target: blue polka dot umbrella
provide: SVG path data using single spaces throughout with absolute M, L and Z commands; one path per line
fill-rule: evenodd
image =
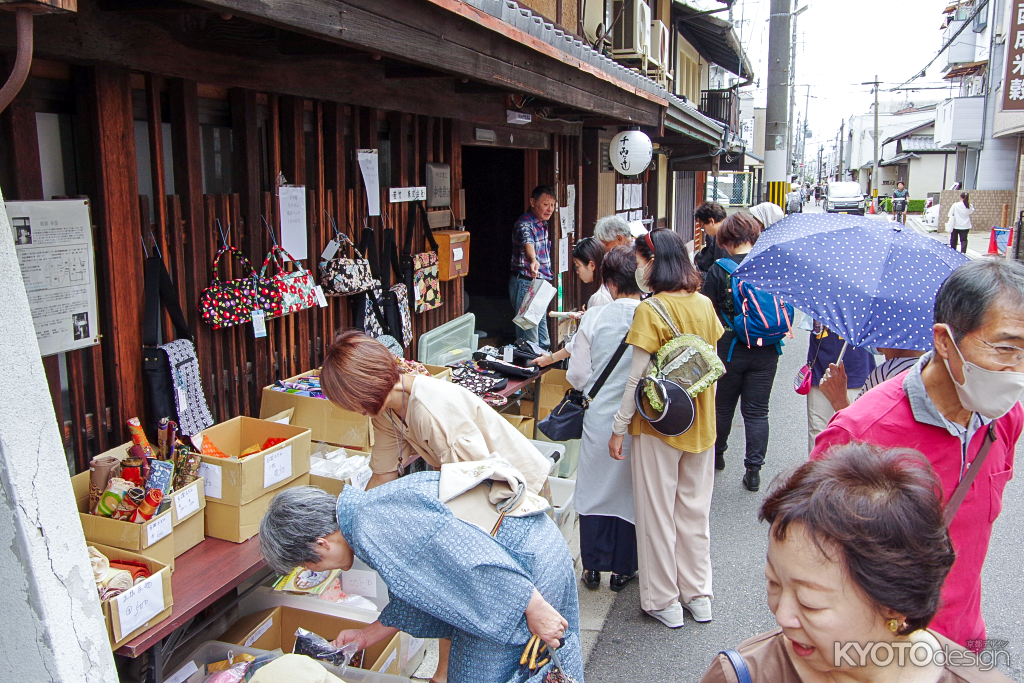
M 852 346 L 927 350 L 932 347 L 933 305 L 939 288 L 951 272 L 969 260 L 945 244 L 897 223 L 852 215 L 834 214 L 793 214 L 762 233 L 750 254 L 734 272 L 734 277 L 773 294 L 802 310 L 846 339 Z

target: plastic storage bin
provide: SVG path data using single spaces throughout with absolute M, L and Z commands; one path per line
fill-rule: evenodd
M 576 481 L 549 476 L 548 480 L 552 495 L 553 511 L 553 518 L 567 542 L 571 538 L 575 524 L 575 512 L 573 501 Z
M 418 348 L 418 361 L 427 365 L 444 366 L 462 360 L 471 360 L 473 352 L 478 348 L 475 335 L 475 314 L 468 313 L 425 333 L 420 336 Z
M 530 439 L 530 443 L 534 445 L 551 463 L 550 473 L 554 473 L 565 453 L 566 449 L 564 443 L 559 443 L 547 441 L 540 441 Z

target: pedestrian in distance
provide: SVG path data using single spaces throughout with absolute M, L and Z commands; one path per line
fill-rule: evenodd
M 725 469 L 725 457 L 735 411 L 739 401 L 744 423 L 746 447 L 743 484 L 749 491 L 758 491 L 760 483 L 760 471 L 764 463 L 769 437 L 769 401 L 781 351 L 780 342 L 749 346 L 732 330 L 737 315 L 743 312 L 735 310 L 732 275 L 719 261 L 709 270 L 701 292 L 710 299 L 726 330 L 718 343 L 718 354 L 727 371 L 719 380 L 716 393 L 716 411 L 717 433 L 715 449 L 715 469 Z M 729 253 L 728 260 L 737 265 L 743 262 L 761 234 L 760 223 L 749 214 L 737 213 L 725 220 L 719 233 L 719 242 Z
M 950 501 L 962 482 L 971 488 L 960 491 L 962 503 L 948 525 L 957 558 L 943 588 L 941 605 L 931 625 L 935 630 L 971 650 L 981 650 L 987 634 L 981 608 L 983 567 L 994 523 L 1002 510 L 1004 489 L 1013 475 L 1014 452 L 1024 424 L 1024 411 L 1018 403 L 1024 390 L 1024 265 L 1015 261 L 984 259 L 966 263 L 952 273 L 938 291 L 934 306 L 934 347 L 911 370 L 876 387 L 839 414 L 818 437 L 811 459 L 822 458 L 831 447 L 859 440 L 886 448 L 911 448 L 924 453 L 940 478 L 946 501 Z
M 694 398 L 694 426 L 677 437 L 663 436 L 637 413 L 634 392 L 654 353 L 675 337 L 672 330 L 652 303 L 638 306 L 626 342 L 633 346 L 632 364 L 608 444 L 610 456 L 620 460 L 627 431 L 633 436 L 631 457 L 640 573 L 640 605 L 648 614 L 673 629 L 684 625 L 684 606 L 698 622 L 712 621 L 712 600 L 709 515 L 714 484 L 713 451 L 715 440 L 714 393 L 707 389 Z M 697 335 L 713 346 L 724 333 L 711 301 L 699 292 L 700 276 L 692 264 L 683 238 L 671 230 L 657 229 L 635 241 L 636 265 L 635 278 L 642 291 L 653 293 L 682 334 Z
M 534 279 L 540 278 L 550 281 L 554 278 L 551 265 L 551 245 L 548 222 L 554 212 L 557 202 L 554 190 L 547 185 L 539 185 L 532 191 L 529 210 L 517 219 L 512 234 L 511 278 L 509 284 L 509 291 L 514 313 L 518 311 Z M 550 347 L 548 327 L 545 320 L 527 331 L 516 326 L 516 338 L 532 342 L 546 349 Z
M 906 225 L 906 212 L 909 199 L 909 193 L 903 181 L 898 181 L 897 188 L 893 193 L 892 200 L 892 207 L 894 215 L 896 221 Z
M 635 238 L 630 228 L 629 223 L 619 216 L 612 215 L 599 218 L 594 229 L 594 236 L 604 247 L 606 251 L 618 246 L 631 246 Z
M 705 275 L 714 263 L 721 258 L 728 257 L 729 252 L 717 243 L 717 235 L 722 222 L 726 219 L 727 213 L 724 207 L 716 202 L 703 202 L 694 212 L 695 230 L 703 230 L 703 249 L 695 255 L 694 262 L 701 274 Z
M 802 212 L 803 200 L 803 188 L 797 184 L 792 184 L 791 190 L 786 199 L 786 214 L 788 215 Z
M 814 190 L 815 206 L 820 206 L 820 203 L 822 195 L 822 189 L 820 184 L 816 184 Z
M 846 389 L 849 403 L 855 401 L 867 379 L 876 367 L 874 356 L 866 349 L 848 346 L 844 339 L 815 320 L 807 353 L 807 363 L 811 371 L 811 385 L 807 398 L 808 432 L 808 451 L 814 450 L 816 437 L 825 429 L 835 412 L 830 401 L 824 394 L 820 385 L 830 366 L 837 365 L 842 361 L 847 377 Z
M 956 251 L 959 240 L 961 253 L 966 254 L 968 246 L 968 236 L 972 226 L 971 215 L 975 212 L 975 208 L 970 206 L 968 193 L 963 192 L 959 195 L 961 201 L 953 203 L 948 214 L 947 227 L 951 234 L 950 246 Z
M 632 363 L 632 347 L 628 345 L 585 411 L 573 504 L 578 513 L 583 584 L 592 589 L 600 587 L 602 572 L 610 572 L 609 589 L 620 592 L 636 575 L 638 564 L 630 455 L 632 437 L 625 437 L 622 449 L 623 461 L 608 457 L 607 445 L 612 434 L 613 418 L 620 404 Z M 572 348 L 566 378 L 573 387 L 589 395 L 612 360 L 631 326 L 640 298 L 640 290 L 635 279 L 636 261 L 632 248 L 620 246 L 609 251 L 602 264 L 601 276 L 613 300 L 607 305 L 588 311 L 572 341 Z
M 823 459 L 803 464 L 764 500 L 759 517 L 770 524 L 766 567 L 767 601 L 779 627 L 749 639 L 729 653 L 739 660 L 738 666 L 726 655 L 718 655 L 702 678 L 702 683 L 725 683 L 743 679 L 737 670 L 746 669 L 750 680 L 777 683 L 815 683 L 822 681 L 953 683 L 1009 682 L 1007 676 L 929 627 L 940 605 L 943 584 L 954 562 L 954 554 L 943 518 L 940 482 L 922 454 L 904 449 L 880 449 L 862 444 L 849 444 L 830 451 Z

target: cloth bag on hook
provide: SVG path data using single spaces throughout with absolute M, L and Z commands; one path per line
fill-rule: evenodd
M 355 246 L 347 235 L 339 232 L 333 218 L 329 217 L 335 232 L 335 240 L 339 248 L 330 259 L 322 260 L 319 266 L 322 291 L 328 296 L 344 296 L 360 294 L 369 291 L 374 283 L 369 261 Z M 347 254 L 348 250 L 353 252 L 352 257 Z
M 282 295 L 275 283 L 260 281 L 249 262 L 236 247 L 224 246 L 217 253 L 213 261 L 213 274 L 210 285 L 201 292 L 197 306 L 203 320 L 216 329 L 233 326 L 250 322 L 254 311 L 262 309 L 269 318 L 279 314 L 282 304 Z M 243 277 L 227 281 L 220 280 L 218 269 L 221 257 L 227 252 L 242 264 Z
M 403 275 L 407 289 L 412 294 L 415 312 L 420 313 L 442 306 L 438 261 L 438 245 L 433 235 L 422 203 L 417 203 L 418 210 L 424 215 L 424 232 L 431 249 L 430 251 L 413 254 L 412 249 L 416 224 L 416 212 L 410 207 L 407 228 L 399 270 Z
M 274 245 L 266 257 L 260 273 L 260 281 L 267 283 L 267 287 L 276 287 L 280 293 L 281 303 L 279 315 L 287 315 L 304 309 L 311 308 L 317 305 L 316 288 L 312 273 L 302 267 L 301 263 L 293 259 L 290 254 L 278 245 Z M 268 277 L 268 270 L 272 262 L 276 263 L 278 271 L 275 275 Z M 288 260 L 294 265 L 295 270 L 289 272 L 285 270 L 285 264 Z

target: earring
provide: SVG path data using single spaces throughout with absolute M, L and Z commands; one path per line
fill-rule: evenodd
M 887 620 L 886 625 L 889 630 L 894 633 L 898 631 L 900 627 L 900 622 L 894 618 Z

